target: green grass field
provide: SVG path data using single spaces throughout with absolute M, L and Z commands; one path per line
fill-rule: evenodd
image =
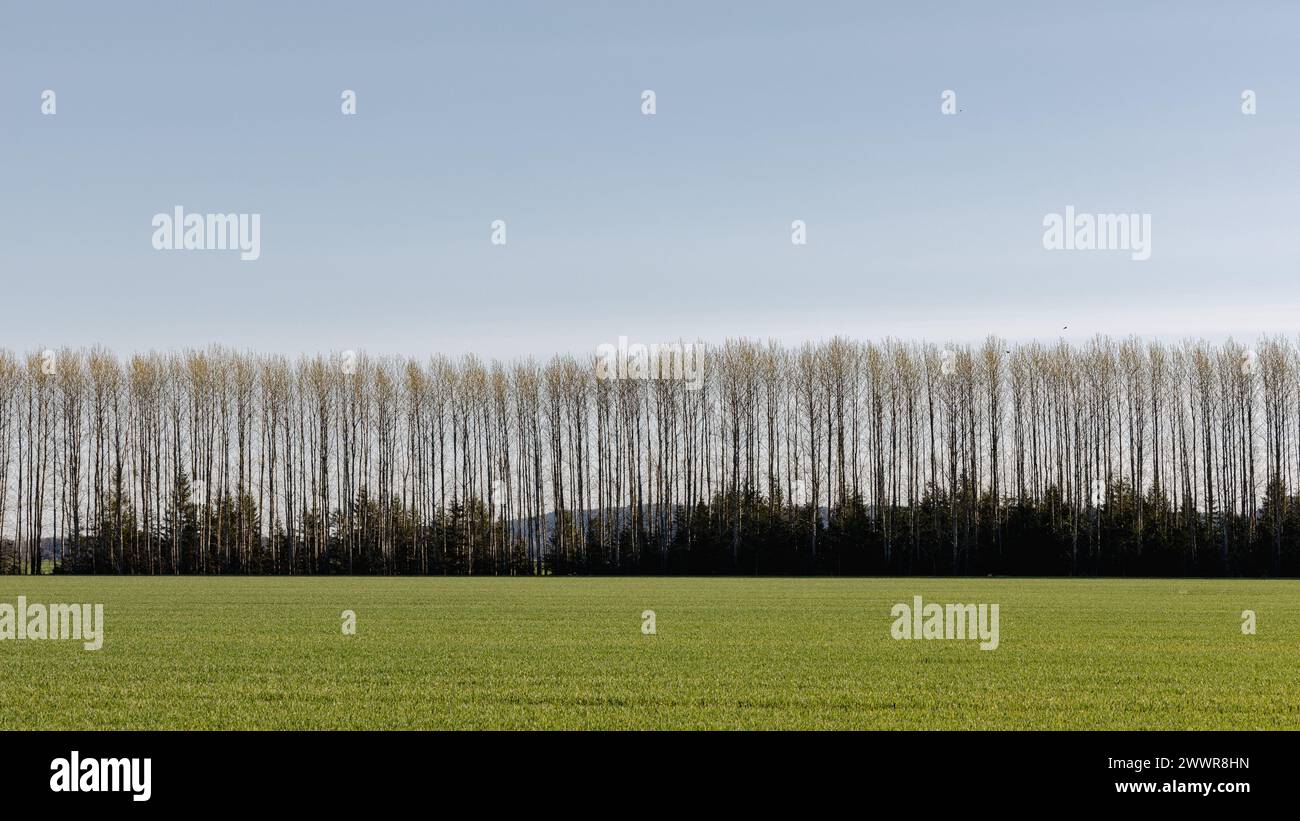
M 0 577 L 0 602 L 103 602 L 106 623 L 103 649 L 87 652 L 78 641 L 0 641 L 0 729 L 491 728 L 976 728 L 1239 729 L 1300 728 L 1300 581 L 911 579 L 63 578 Z M 972 641 L 893 641 L 890 607 L 917 594 L 936 602 L 999 603 L 1001 647 L 984 652 Z M 342 636 L 339 613 L 348 608 L 357 613 L 357 635 Z M 657 636 L 641 634 L 641 613 L 650 608 L 657 614 Z M 1258 635 L 1241 634 L 1241 611 L 1258 613 Z

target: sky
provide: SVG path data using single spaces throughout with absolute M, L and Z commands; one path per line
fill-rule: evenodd
M 774 338 L 793 344 L 835 336 L 974 342 L 992 334 L 1013 340 L 1085 340 L 1095 334 L 1249 339 L 1300 330 L 1296 217 L 1300 212 L 1300 5 L 1283 3 L 675 3 L 244 3 L 0 3 L 0 346 L 18 351 L 103 344 L 121 353 L 218 345 L 293 354 L 345 350 L 512 358 L 588 351 L 605 342 Z M 260 214 L 261 258 L 250 262 L 231 252 L 154 250 L 152 217 L 180 205 L 188 212 Z M 1076 211 L 1151 215 L 1151 259 L 1137 262 L 1125 251 L 1045 251 L 1044 215 Z M 356 115 L 341 113 L 342 90 L 356 91 Z M 958 114 L 941 113 L 943 91 L 955 91 Z M 506 245 L 491 243 L 493 220 L 506 222 Z M 805 221 L 807 244 L 791 243 L 793 220 Z M 56 114 L 41 113 L 43 90 L 56 92 Z M 1255 92 L 1256 114 L 1242 114 L 1243 90 Z M 655 114 L 642 114 L 642 91 L 655 91 Z

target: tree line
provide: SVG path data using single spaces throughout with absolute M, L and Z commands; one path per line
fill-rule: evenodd
M 1300 570 L 1300 349 L 1286 338 L 1263 338 L 1255 346 L 1097 337 L 1088 343 L 951 345 L 838 338 L 794 347 L 741 339 L 702 349 L 704 380 L 599 378 L 594 357 L 557 356 L 546 362 L 328 354 L 292 359 L 217 348 L 119 357 L 104 349 L 0 353 L 0 570 L 11 573 L 204 574 L 771 574 L 1296 575 Z

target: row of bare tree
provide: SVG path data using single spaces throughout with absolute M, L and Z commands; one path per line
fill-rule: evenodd
M 120 358 L 103 349 L 0 355 L 0 567 L 9 572 L 190 573 L 515 573 L 688 572 L 1289 574 L 1297 570 L 1296 491 L 1300 467 L 1300 348 L 1285 339 L 1262 339 L 1255 347 L 1097 338 L 1088 344 L 959 346 L 836 339 L 793 349 L 741 339 L 704 350 L 704 382 L 694 391 L 681 379 L 598 379 L 593 358 L 557 357 L 548 362 L 381 358 L 346 354 L 298 359 L 213 349 Z

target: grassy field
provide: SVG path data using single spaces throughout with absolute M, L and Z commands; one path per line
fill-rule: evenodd
M 1300 728 L 1300 582 L 1165 580 L 852 579 L 24 578 L 0 576 L 0 602 L 103 602 L 106 626 L 103 649 L 88 652 L 76 641 L 0 641 L 0 728 L 231 728 L 847 728 L 892 729 L 950 728 Z M 984 652 L 972 641 L 893 641 L 890 607 L 920 594 L 928 601 L 1000 604 L 1000 648 Z M 347 608 L 357 613 L 357 635 L 342 636 L 339 613 Z M 1241 634 L 1241 611 L 1258 613 L 1258 635 Z M 658 635 L 641 634 L 641 612 L 655 610 Z

